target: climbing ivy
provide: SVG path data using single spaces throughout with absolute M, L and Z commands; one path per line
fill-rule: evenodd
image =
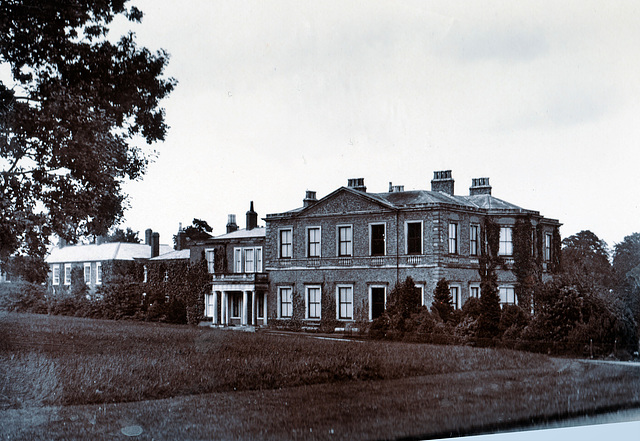
M 514 258 L 513 271 L 516 277 L 515 292 L 518 300 L 518 304 L 526 311 L 530 311 L 534 291 L 540 280 L 541 273 L 540 268 L 535 257 L 534 236 L 534 231 L 530 217 L 527 216 L 522 218 L 518 218 L 515 223 L 513 229 L 513 256 Z
M 481 312 L 478 322 L 478 336 L 484 338 L 491 338 L 497 336 L 499 332 L 499 324 L 501 313 L 500 304 L 500 300 L 498 292 L 498 280 L 496 271 L 499 266 L 503 265 L 503 261 L 499 254 L 500 226 L 491 218 L 487 216 L 484 219 L 481 228 L 481 242 L 478 272 L 479 271 L 481 282 Z

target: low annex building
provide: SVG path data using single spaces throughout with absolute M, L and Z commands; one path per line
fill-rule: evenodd
M 454 307 L 460 308 L 469 297 L 480 297 L 479 259 L 481 252 L 481 227 L 487 218 L 498 224 L 500 231 L 499 254 L 507 263 L 497 271 L 502 304 L 517 303 L 515 285 L 516 279 L 511 267 L 513 263 L 513 230 L 518 219 L 527 219 L 532 229 L 531 253 L 540 258 L 545 275 L 554 256 L 554 240 L 558 240 L 559 221 L 543 217 L 538 211 L 525 209 L 493 196 L 488 177 L 473 179 L 468 195 L 455 195 L 451 170 L 435 171 L 430 190 L 405 191 L 403 186 L 389 184 L 388 192 L 368 193 L 363 178 L 349 179 L 347 187 L 341 187 L 321 199 L 317 199 L 314 191 L 307 191 L 302 207 L 266 216 L 264 268 L 269 278 L 268 315 L 270 319 L 300 319 L 309 327 L 326 319 L 336 320 L 345 324 L 359 319 L 371 320 L 381 315 L 385 308 L 388 291 L 410 276 L 421 291 L 423 304 L 430 307 L 436 282 L 443 277 L 447 280 L 454 300 Z

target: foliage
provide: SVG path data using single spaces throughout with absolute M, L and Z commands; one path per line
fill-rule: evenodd
M 437 311 L 438 315 L 444 322 L 448 322 L 454 311 L 453 300 L 447 280 L 445 278 L 441 278 L 437 283 L 434 292 L 434 300 L 431 306 L 431 311 Z
M 479 266 L 478 270 L 481 278 L 481 295 L 480 300 L 481 312 L 478 322 L 478 336 L 482 338 L 493 338 L 499 334 L 500 306 L 500 300 L 498 292 L 498 282 L 496 268 L 503 263 L 499 255 L 499 247 L 500 227 L 494 220 L 489 217 L 485 217 L 481 231 L 481 254 L 479 258 Z
M 395 285 L 388 295 L 387 306 L 383 314 L 372 322 L 369 328 L 369 335 L 373 338 L 379 339 L 383 338 L 395 340 L 401 340 L 407 336 L 410 336 L 416 332 L 420 324 L 415 321 L 425 307 L 421 307 L 420 290 L 416 288 L 415 283 L 411 277 L 407 277 L 403 282 Z
M 607 288 L 611 287 L 614 281 L 613 269 L 609 260 L 609 253 L 607 245 L 605 241 L 600 239 L 592 232 L 588 230 L 583 230 L 576 234 L 568 237 L 564 239 L 562 252 L 563 268 L 563 275 L 573 283 L 595 288 Z
M 0 309 L 5 311 L 28 312 L 43 314 L 47 314 L 47 308 L 46 287 L 40 284 L 36 284 L 23 281 L 0 284 Z
M 0 82 L 0 156 L 4 159 L 0 174 L 0 259 L 4 259 L 18 250 L 31 256 L 43 256 L 52 232 L 72 243 L 79 235 L 102 235 L 122 217 L 125 198 L 122 187 L 123 179 L 139 179 L 144 174 L 150 155 L 134 145 L 140 136 L 150 143 L 164 139 L 167 129 L 159 102 L 173 90 L 176 80 L 162 78 L 169 56 L 163 50 L 153 53 L 137 44 L 131 32 L 114 42 L 106 36 L 114 17 L 121 15 L 134 22 L 140 22 L 143 14 L 135 7 L 125 8 L 126 0 L 99 2 L 80 0 L 73 2 L 34 2 L 30 0 L 13 0 L 0 2 L 0 61 L 11 73 L 11 84 Z
M 540 283 L 541 279 L 541 269 L 534 257 L 534 239 L 532 236 L 533 227 L 529 216 L 522 218 L 518 218 L 515 223 L 513 229 L 513 272 L 516 277 L 515 292 L 519 305 L 525 305 L 528 310 L 531 306 L 536 284 Z
M 138 237 L 139 231 L 134 231 L 129 227 L 127 227 L 126 230 L 120 229 L 122 228 L 117 228 L 107 236 L 106 241 L 109 242 L 134 243 L 141 243 L 141 239 Z
M 188 245 L 198 241 L 205 240 L 212 237 L 210 233 L 213 231 L 212 227 L 204 220 L 194 218 L 191 225 L 187 227 L 181 232 L 184 236 L 187 242 L 182 246 L 185 248 L 190 246 Z M 178 248 L 177 247 L 178 241 L 178 236 L 174 234 L 173 238 L 174 242 L 174 247 Z
M 625 237 L 622 242 L 615 245 L 613 256 L 613 269 L 617 279 L 617 291 L 624 302 L 631 310 L 635 318 L 636 322 L 640 325 L 640 233 L 634 233 Z
M 18 279 L 30 283 L 42 283 L 46 282 L 49 268 L 43 258 L 39 256 L 34 256 L 14 255 L 16 256 L 11 256 L 5 264 L 0 263 L 0 267 L 4 267 L 3 269 L 8 273 L 13 280 Z
M 323 282 L 321 289 L 322 294 L 321 299 L 321 309 L 320 332 L 334 332 L 335 328 L 338 327 L 340 322 L 337 320 L 336 301 L 334 291 L 325 289 L 325 285 Z

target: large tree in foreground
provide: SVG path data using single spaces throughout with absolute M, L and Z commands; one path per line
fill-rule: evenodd
M 48 237 L 53 233 L 69 241 L 86 234 L 103 234 L 122 217 L 125 198 L 121 184 L 128 179 L 139 179 L 144 173 L 150 155 L 135 145 L 143 139 L 150 143 L 164 139 L 167 128 L 159 101 L 170 93 L 175 85 L 175 80 L 162 78 L 169 56 L 162 50 L 154 53 L 137 46 L 132 32 L 118 39 L 108 35 L 108 28 L 115 16 L 122 15 L 132 22 L 139 22 L 143 15 L 137 8 L 126 6 L 127 0 L 76 0 L 63 2 L 48 0 L 3 0 L 0 4 L 0 66 L 9 67 L 10 78 L 0 77 L 0 261 L 16 251 L 43 256 Z

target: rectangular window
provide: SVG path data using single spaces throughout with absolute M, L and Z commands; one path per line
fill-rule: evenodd
M 453 308 L 457 309 L 461 308 L 460 289 L 458 286 L 449 286 L 450 291 L 452 298 Z
M 476 285 L 472 285 L 471 287 L 470 285 L 470 297 L 473 298 L 480 298 L 480 287 Z
M 208 272 L 211 274 L 215 273 L 215 250 L 211 249 L 207 249 L 209 250 L 205 250 L 205 258 L 207 262 L 207 264 Z
M 66 285 L 70 285 L 71 283 L 71 264 L 65 264 L 64 267 L 64 284 Z
M 370 227 L 370 248 L 371 256 L 385 256 L 385 230 L 386 228 L 385 224 L 371 224 Z
M 551 261 L 552 249 L 552 235 L 549 233 L 545 233 L 545 239 L 544 256 L 544 260 L 548 262 L 549 261 Z
M 343 257 L 347 257 L 352 256 L 352 239 L 353 241 L 352 232 L 352 226 L 338 226 L 338 256 Z
M 512 231 L 512 227 L 500 227 L 500 238 L 499 251 L 499 255 L 506 256 L 513 256 Z
M 246 248 L 248 249 L 244 249 L 244 272 L 249 273 L 254 273 L 255 271 L 255 262 L 254 249 L 250 248 Z
M 255 272 L 262 272 L 263 265 L 262 262 L 262 249 L 261 247 L 257 247 L 256 249 L 255 247 Z
M 286 229 L 284 230 L 280 230 L 280 258 L 292 258 L 292 229 Z
M 407 254 L 422 254 L 422 222 L 407 222 Z
M 517 304 L 514 287 L 510 286 L 500 286 L 499 289 L 500 301 L 501 305 L 512 304 Z
M 338 286 L 338 294 L 337 298 L 338 304 L 338 319 L 345 320 L 353 320 L 353 286 Z
M 101 284 L 102 282 L 102 269 L 101 262 L 97 262 L 96 265 L 96 284 Z
M 234 273 L 241 273 L 243 272 L 242 261 L 242 249 L 240 248 L 234 248 Z
M 55 264 L 54 266 L 53 264 L 53 285 L 59 285 L 60 283 L 60 273 L 61 269 L 59 264 Z
M 310 286 L 306 288 L 307 294 L 306 298 L 307 302 L 307 313 L 306 315 L 308 319 L 321 319 L 321 288 L 316 286 L 312 287 Z
M 293 302 L 292 294 L 293 290 L 292 287 L 279 287 L 279 314 L 280 318 L 292 318 Z
M 147 265 L 144 265 L 143 268 L 143 283 L 147 283 L 148 281 L 148 269 Z
M 91 284 L 91 263 L 85 263 L 84 266 L 84 280 L 87 285 Z
M 449 223 L 449 253 L 452 254 L 458 254 L 458 224 L 456 223 Z
M 309 227 L 307 230 L 307 257 L 312 258 L 317 258 L 321 257 L 321 231 L 320 227 Z
M 264 298 L 265 294 L 263 292 L 259 292 L 258 294 L 257 292 L 257 304 L 256 317 L 260 319 L 264 318 Z
M 475 256 L 479 255 L 479 225 L 473 225 L 473 223 L 470 227 L 470 255 Z
M 241 302 L 241 295 L 239 294 L 233 294 L 231 300 L 232 305 L 231 316 L 233 318 L 240 318 Z
M 386 304 L 386 286 L 370 286 L 370 312 L 369 317 L 371 320 L 375 319 L 379 317 L 384 313 Z

